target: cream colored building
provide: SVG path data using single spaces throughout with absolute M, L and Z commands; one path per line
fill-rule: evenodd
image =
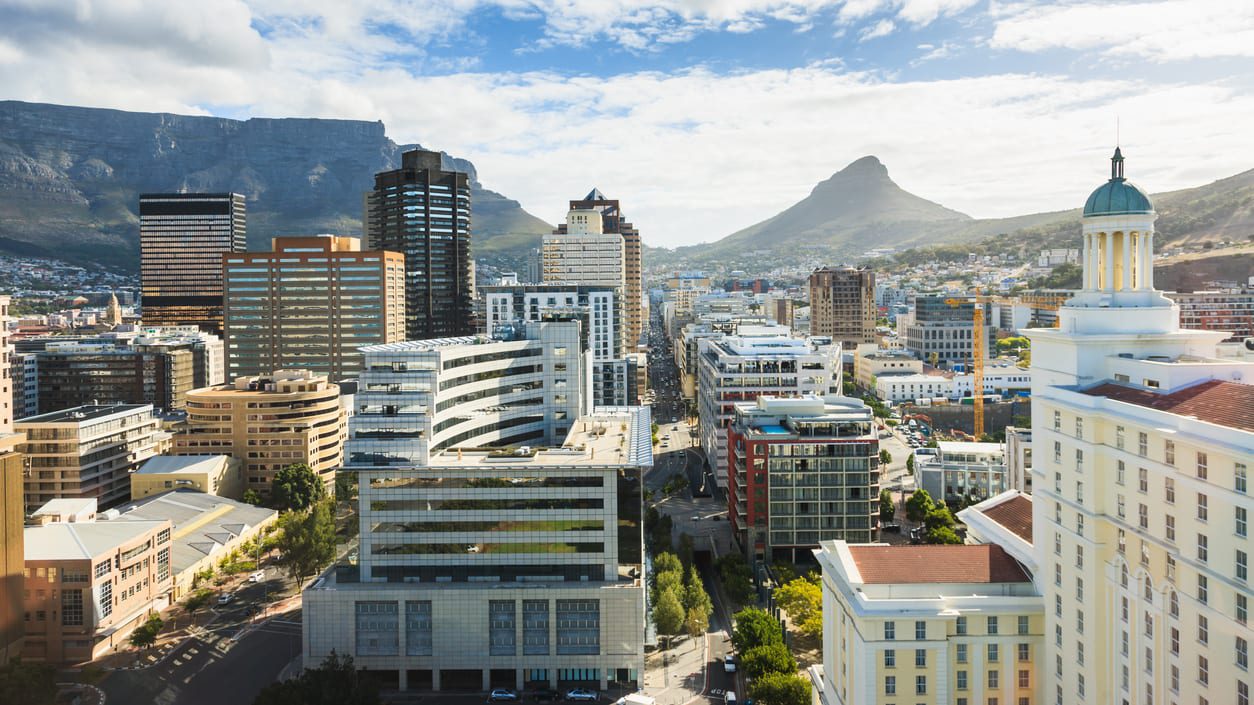
M 163 455 L 151 458 L 131 475 L 131 499 L 135 500 L 177 489 L 186 489 L 218 496 L 241 499 L 245 486 L 242 461 L 227 455 L 195 455 L 177 456 Z
M 1032 342 L 1034 536 L 1046 611 L 1046 641 L 1040 671 L 1047 703 L 1162 703 L 1166 705 L 1248 705 L 1252 679 L 1249 670 L 1250 625 L 1249 519 L 1254 510 L 1247 479 L 1254 457 L 1254 364 L 1216 356 L 1216 346 L 1227 333 L 1181 329 L 1179 307 L 1153 287 L 1154 210 L 1147 196 L 1124 179 L 1122 154 L 1116 149 L 1110 180 L 1090 196 L 1083 215 L 1084 288 L 1058 310 L 1059 328 L 1024 330 Z
M 896 546 L 825 541 L 815 553 L 823 572 L 823 662 L 810 670 L 815 705 L 986 705 L 990 704 L 1033 705 L 1039 702 L 1040 686 L 1037 675 L 1044 625 L 1042 601 L 1026 568 L 1000 545 Z
M 267 496 L 275 473 L 287 465 L 306 462 L 327 484 L 333 483 L 335 469 L 341 464 L 343 442 L 346 435 L 346 414 L 340 403 L 340 387 L 307 370 L 280 370 L 269 376 L 236 378 L 234 384 L 195 390 L 188 394 L 187 425 L 174 436 L 173 455 L 229 454 L 244 463 L 245 488 Z
M 565 227 L 559 231 L 545 235 L 542 244 L 542 271 L 544 284 L 586 285 L 611 287 L 625 293 L 622 300 L 623 332 L 619 339 L 620 348 L 612 357 L 635 351 L 635 344 L 628 324 L 626 249 L 624 237 L 616 232 L 604 232 L 601 212 L 594 209 L 576 209 L 568 213 Z
M 864 343 L 857 346 L 854 355 L 854 374 L 856 383 L 863 389 L 875 389 L 877 377 L 885 375 L 921 375 L 923 371 L 923 362 L 904 350 L 885 350 L 873 343 Z

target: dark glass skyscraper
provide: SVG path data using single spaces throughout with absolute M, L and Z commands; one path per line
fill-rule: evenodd
M 403 153 L 401 168 L 376 174 L 374 190 L 367 196 L 365 220 L 370 249 L 404 253 L 406 280 L 406 338 L 413 340 L 472 335 L 476 332 L 473 310 L 473 268 L 470 249 L 471 204 L 469 179 L 467 173 L 443 170 L 440 153 L 420 150 Z
M 223 326 L 223 253 L 246 251 L 245 199 L 243 195 L 230 193 L 206 194 L 205 193 L 142 194 L 139 202 L 141 258 L 142 315 L 144 324 L 153 326 L 197 325 L 203 330 L 221 335 Z

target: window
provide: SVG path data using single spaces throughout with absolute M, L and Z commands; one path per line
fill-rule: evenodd
M 967 690 L 968 685 L 967 682 L 967 670 L 958 670 L 956 673 L 956 690 Z
M 987 633 L 990 635 L 998 635 L 998 617 L 994 616 L 987 617 Z
M 61 594 L 61 614 L 63 626 L 83 626 L 84 611 L 83 606 L 83 589 L 62 589 Z
M 1242 537 L 1246 537 L 1248 528 L 1247 517 L 1247 508 L 1240 506 L 1234 508 L 1235 531 L 1236 535 Z
M 1148 436 L 1146 432 L 1138 432 L 1138 454 L 1143 457 L 1147 456 L 1148 446 Z
M 1018 688 L 1030 688 L 1030 671 L 1021 669 L 1018 672 Z
M 999 687 L 999 671 L 995 670 L 991 670 L 987 672 L 987 678 L 988 688 L 994 689 Z
M 1084 533 L 1084 515 L 1077 512 L 1076 519 L 1076 533 L 1082 537 Z
M 1061 430 L 1061 415 L 1059 411 L 1055 410 L 1053 413 L 1053 428 L 1056 432 Z
M 1172 627 L 1170 631 L 1169 648 L 1171 653 L 1178 656 L 1180 651 L 1179 642 L 1179 631 L 1176 627 Z
M 884 651 L 884 668 L 895 668 L 896 663 L 895 654 L 895 649 L 888 649 Z
M 1240 550 L 1236 550 L 1236 557 L 1235 576 L 1237 580 L 1244 582 L 1247 580 L 1248 567 L 1247 562 L 1247 552 Z
M 1083 568 L 1083 546 L 1077 544 L 1076 551 L 1075 564 L 1077 568 Z
M 895 640 L 895 622 L 891 621 L 886 621 L 884 624 L 884 640 Z
M 1077 610 L 1076 616 L 1077 620 L 1077 633 L 1084 634 L 1084 625 L 1085 621 L 1084 616 L 1084 612 L 1081 610 Z
M 1198 492 L 1197 499 L 1197 519 L 1204 522 L 1208 520 L 1208 499 L 1207 495 Z
M 110 616 L 114 605 L 112 594 L 112 581 L 106 581 L 101 584 L 99 599 L 100 614 L 102 618 Z M 97 566 L 97 571 L 99 575 L 99 566 Z
M 1197 559 L 1204 563 L 1208 561 L 1208 540 L 1206 535 L 1202 534 L 1197 534 Z
M 1206 453 L 1198 452 L 1196 466 L 1197 478 L 1205 480 L 1208 476 L 1208 458 Z
M 1118 460 L 1117 465 L 1116 484 L 1122 486 L 1125 484 L 1126 467 L 1123 460 Z
M 1054 567 L 1055 567 L 1055 576 L 1054 581 L 1055 585 L 1060 587 L 1062 584 L 1062 569 L 1061 565 L 1056 563 Z
M 1054 480 L 1055 492 L 1061 494 L 1061 473 L 1055 472 L 1054 476 Z
M 1084 674 L 1077 674 L 1077 689 L 1078 693 L 1081 698 L 1085 697 L 1086 684 Z
M 1116 448 L 1122 450 L 1125 448 L 1125 429 L 1122 425 L 1116 426 Z
M 1084 583 L 1081 577 L 1077 576 L 1076 581 L 1075 589 L 1076 593 L 1076 598 L 1077 602 L 1083 602 L 1084 597 Z
M 1170 555 L 1166 555 L 1167 579 L 1174 582 L 1176 575 L 1176 560 Z
M 1117 514 L 1120 519 L 1126 518 L 1126 511 L 1125 500 L 1124 495 L 1120 494 L 1116 496 L 1117 510 Z
M 1062 626 L 1059 624 L 1055 624 L 1055 640 L 1056 646 L 1061 647 L 1062 645 Z
M 1198 679 L 1203 685 L 1208 684 L 1209 680 L 1209 664 L 1208 659 L 1204 656 L 1198 655 Z
M 1198 600 L 1203 604 L 1208 604 L 1208 579 L 1206 576 L 1198 574 Z
M 1057 617 L 1062 617 L 1062 599 L 1061 595 L 1055 594 L 1055 613 Z
M 1148 529 L 1149 518 L 1148 513 L 1148 506 L 1142 503 L 1138 505 L 1138 519 L 1140 528 L 1144 529 Z
M 916 695 L 925 695 L 927 692 L 927 680 L 926 676 L 920 675 L 916 677 L 916 683 L 915 687 Z
M 1176 525 L 1174 516 L 1170 515 L 1165 515 L 1165 537 L 1167 541 L 1174 542 L 1176 539 Z
M 987 644 L 987 661 L 990 663 L 995 663 L 999 661 L 999 645 L 995 643 Z
M 1055 520 L 1054 518 L 1055 523 L 1060 525 L 1063 521 L 1062 516 L 1062 509 L 1060 503 L 1056 502 L 1055 505 Z
M 1249 690 L 1248 684 L 1243 681 L 1237 681 L 1237 705 L 1250 705 Z
M 915 667 L 925 667 L 927 663 L 927 649 L 915 649 Z
M 1209 634 L 1208 618 L 1204 615 L 1198 615 L 1198 633 L 1197 640 L 1204 645 L 1208 644 Z
M 1077 416 L 1075 420 L 1075 438 L 1083 440 L 1083 422 L 1081 418 Z
M 365 655 L 395 656 L 399 651 L 398 603 L 394 601 L 360 601 L 355 603 L 356 654 Z
M 956 662 L 961 664 L 963 663 L 967 663 L 968 645 L 961 643 L 956 645 Z
M 1172 692 L 1177 693 L 1179 692 L 1179 667 L 1173 664 L 1170 667 L 1169 687 Z
M 1169 504 L 1174 504 L 1175 500 L 1175 486 L 1174 479 L 1169 477 L 1164 479 L 1165 489 L 1165 501 Z
M 1247 624 L 1248 614 L 1248 599 L 1246 595 L 1239 592 L 1236 595 L 1236 601 L 1235 616 L 1238 623 L 1243 624 Z
M 1028 616 L 1019 616 L 1017 619 L 1017 633 L 1020 635 L 1025 635 L 1029 634 L 1030 628 L 1029 629 L 1030 622 Z
M 956 635 L 967 635 L 967 618 L 964 616 L 960 616 L 956 618 L 955 623 Z
M 896 676 L 886 676 L 885 679 L 884 690 L 887 695 L 896 695 Z
M 1175 445 L 1173 440 L 1166 440 L 1164 446 L 1164 460 L 1165 464 L 1173 466 L 1175 465 Z
M 1138 468 L 1138 482 L 1139 480 L 1138 490 L 1142 493 L 1146 493 L 1148 490 L 1148 470 L 1145 468 Z
M 918 620 L 915 623 L 915 640 L 924 640 L 927 638 L 926 621 Z
M 1076 471 L 1083 471 L 1083 450 L 1079 449 L 1076 449 L 1075 454 L 1075 467 Z
M 1076 643 L 1077 648 L 1076 655 L 1077 663 L 1083 667 L 1085 661 L 1085 657 L 1084 642 L 1078 640 Z
M 1236 658 L 1236 664 L 1243 670 L 1248 670 L 1248 644 L 1247 640 L 1237 635 L 1235 644 Z
M 1236 463 L 1234 467 L 1234 489 L 1238 492 L 1243 494 L 1247 492 L 1247 469 L 1245 464 L 1241 463 Z
M 1054 538 L 1054 551 L 1056 555 L 1061 555 L 1061 534 L 1055 531 Z
M 1017 646 L 1017 660 L 1021 662 L 1025 662 L 1030 660 L 1030 644 L 1026 643 L 1019 643 Z
M 1117 529 L 1117 551 L 1122 555 L 1126 549 L 1126 537 L 1124 529 Z
M 431 600 L 405 601 L 406 654 L 410 656 L 429 656 L 433 653 Z M 547 624 L 544 630 L 544 641 L 545 649 L 542 653 L 547 653 L 547 641 L 548 633 Z M 547 622 L 547 600 L 535 602 L 542 602 L 545 608 L 545 616 Z M 527 627 L 525 623 L 524 628 L 524 643 L 527 644 Z M 526 604 L 533 601 L 524 601 L 524 614 L 527 615 Z M 528 650 L 524 653 L 534 653 Z
M 1129 604 L 1127 596 L 1120 598 L 1121 606 L 1121 621 L 1126 624 L 1129 620 Z
M 1076 502 L 1082 505 L 1084 501 L 1083 496 L 1083 481 L 1076 481 Z

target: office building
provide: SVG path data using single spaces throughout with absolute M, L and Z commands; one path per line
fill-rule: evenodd
M 239 194 L 227 193 L 214 194 L 173 193 L 141 195 L 139 205 L 141 264 L 142 315 L 145 324 L 159 326 L 195 325 L 208 332 L 222 335 L 223 315 L 221 255 L 246 250 L 245 196 Z
M 566 436 L 574 419 L 586 412 L 590 397 L 590 354 L 581 353 L 580 328 L 577 322 L 540 322 L 513 329 L 504 339 L 460 338 L 402 342 L 362 348 L 365 364 L 359 380 L 346 450 L 345 467 L 400 466 L 424 466 L 430 456 L 448 448 L 551 443 Z
M 569 433 L 555 443 L 507 448 L 451 448 L 432 453 L 423 467 L 358 468 L 361 539 L 357 565 L 330 570 L 303 592 L 305 666 L 315 666 L 334 650 L 396 689 L 587 688 L 603 691 L 612 683 L 633 690 L 643 682 L 645 605 L 642 538 L 642 476 L 652 462 L 648 407 L 603 409 L 569 421 Z
M 225 255 L 222 260 L 225 285 L 225 337 L 228 377 L 266 375 L 280 369 L 306 369 L 335 381 L 356 377 L 361 367 L 360 346 L 405 340 L 405 257 L 397 252 L 361 251 L 359 239 L 326 235 L 313 237 L 282 237 L 273 239 L 271 251 Z
M 24 465 L 19 449 L 24 437 L 10 429 L 0 433 L 0 661 L 7 663 L 21 654 L 24 634 L 24 607 L 22 598 L 24 561 L 23 527 L 25 514 L 24 499 Z
M 147 619 L 150 612 L 163 608 L 172 583 L 171 560 L 172 523 L 168 520 L 100 521 L 94 498 L 50 500 L 32 514 L 32 524 L 24 529 L 26 575 L 24 589 L 24 610 L 28 615 L 23 659 L 54 663 L 80 663 L 90 661 L 126 644 L 130 633 Z
M 18 447 L 29 467 L 29 474 L 25 481 L 26 510 L 31 511 L 54 499 L 94 499 L 102 509 L 127 501 L 130 490 L 130 474 L 149 458 L 163 453 L 169 445 L 169 434 L 162 431 L 151 405 L 144 404 L 118 405 L 85 405 L 22 419 L 15 424 L 17 431 L 25 436 L 25 442 Z
M 730 461 L 727 480 L 729 517 L 735 537 L 751 563 L 756 560 L 771 564 L 781 560 L 796 562 L 800 551 L 815 549 L 821 541 L 839 539 L 864 543 L 878 539 L 879 443 L 873 428 L 872 411 L 860 399 L 810 396 L 791 399 L 760 396 L 753 402 L 736 403 L 729 433 Z
M 175 490 L 188 490 L 235 499 L 242 499 L 246 485 L 241 461 L 228 455 L 189 455 L 185 456 L 161 455 L 149 459 L 130 476 L 131 483 L 130 496 L 135 500 Z
M 1009 488 L 1005 446 L 999 443 L 942 441 L 937 444 L 936 452 L 929 454 L 916 454 L 915 473 L 916 486 L 926 490 L 934 501 L 960 503 L 965 501 L 975 503 L 1001 493 Z
M 875 342 L 875 329 L 877 317 L 875 274 L 871 269 L 846 267 L 826 267 L 814 270 L 809 277 L 810 311 L 810 335 L 827 336 L 842 344 L 845 349 L 852 350 L 858 345 Z
M 1166 296 L 1178 305 L 1180 312 L 1180 324 L 1183 329 L 1224 331 L 1230 334 L 1226 341 L 1240 341 L 1254 336 L 1254 291 L 1233 289 L 1190 292 L 1166 292 Z
M 38 414 L 38 388 L 37 355 L 33 353 L 20 353 L 14 352 L 9 355 L 9 362 L 13 418 L 18 419 Z
M 406 330 L 405 339 L 414 340 L 470 335 L 476 330 L 473 314 L 474 284 L 471 250 L 471 203 L 469 176 L 465 173 L 443 169 L 441 153 L 413 149 L 402 154 L 401 168 L 376 174 L 374 188 L 367 198 L 368 249 L 400 253 L 404 256 L 406 300 L 405 304 Z
M 754 400 L 763 395 L 782 397 L 839 394 L 841 390 L 841 346 L 825 338 L 795 339 L 782 334 L 754 335 L 758 332 L 748 327 L 743 335 L 701 339 L 699 344 L 697 398 L 700 438 L 710 468 L 719 484 L 725 483 L 728 470 L 728 427 L 733 419 L 735 403 Z
M 875 389 L 879 377 L 886 376 L 923 375 L 923 362 L 904 350 L 881 349 L 875 343 L 858 345 L 854 351 L 854 382 L 863 389 Z
M 335 469 L 341 464 L 346 422 L 345 410 L 341 407 L 339 386 L 307 370 L 280 370 L 271 375 L 239 377 L 231 384 L 195 390 L 188 394 L 186 423 L 178 427 L 174 437 L 172 453 L 178 455 L 229 455 L 244 463 L 245 490 L 251 489 L 263 497 L 268 496 L 274 476 L 279 470 L 291 464 L 306 463 L 328 486 L 333 482 Z
M 1025 330 L 1032 343 L 1033 523 L 1037 558 L 1049 580 L 1041 580 L 1047 607 L 1042 679 L 1045 702 L 1244 703 L 1249 699 L 1249 515 L 1253 509 L 1247 477 L 1254 457 L 1254 364 L 1215 356 L 1227 332 L 1182 329 L 1180 307 L 1153 287 L 1154 209 L 1145 193 L 1125 179 L 1122 153 L 1116 149 L 1109 180 L 1096 189 L 1085 204 L 1082 221 L 1083 288 L 1059 309 L 1060 327 Z
M 975 300 L 960 296 L 956 303 L 952 297 L 934 295 L 917 297 L 912 318 L 904 330 L 905 347 L 917 358 L 934 366 L 948 365 L 972 361 L 973 355 L 973 328 Z M 988 325 L 989 319 L 986 314 L 983 334 L 986 338 L 985 351 L 993 350 L 991 334 L 996 327 Z
M 849 544 L 844 541 L 825 541 L 815 553 L 822 571 L 823 629 L 823 662 L 810 669 L 814 702 L 824 705 L 882 705 L 888 703 L 950 705 L 954 703 L 1034 705 L 1040 701 L 1040 672 L 1047 667 L 1042 658 L 1044 605 L 1027 569 L 1001 545 L 920 545 Z

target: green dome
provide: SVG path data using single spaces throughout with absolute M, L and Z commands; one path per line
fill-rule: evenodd
M 1123 158 L 1118 147 L 1112 159 L 1112 175 L 1109 181 L 1096 189 L 1087 199 L 1083 212 L 1084 217 L 1093 216 L 1137 214 L 1153 214 L 1153 206 L 1148 196 L 1139 187 L 1123 178 Z

